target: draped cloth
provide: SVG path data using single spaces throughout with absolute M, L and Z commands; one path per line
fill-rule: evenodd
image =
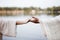
M 49 40 L 60 40 L 60 15 L 58 16 L 57 16 L 53 18 L 46 21 L 45 22 L 40 20 L 40 23 L 42 27 L 44 34 L 46 34 L 48 39 Z
M 9 21 L 11 20 L 7 21 L 9 20 L 5 21 L 7 20 L 0 20 L 0 33 L 1 33 L 6 36 L 8 36 L 15 37 L 16 35 L 16 21 L 11 21 L 13 20 Z

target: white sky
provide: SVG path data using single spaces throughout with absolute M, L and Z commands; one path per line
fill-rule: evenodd
M 60 0 L 0 0 L 0 7 L 29 7 L 33 6 L 34 7 L 39 7 L 44 8 L 54 6 L 60 6 Z

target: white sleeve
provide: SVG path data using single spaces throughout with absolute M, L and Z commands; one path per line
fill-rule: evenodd
M 5 21 L 2 23 L 4 23 L 2 27 L 3 27 L 2 31 L 1 31 L 3 35 L 8 36 L 15 37 L 16 35 L 16 21 Z
M 44 31 L 46 31 L 48 39 L 49 39 L 53 40 L 51 39 L 55 40 L 58 39 L 56 40 L 60 39 L 60 16 L 58 16 L 54 18 L 44 22 L 41 21 L 41 23 L 44 29 Z

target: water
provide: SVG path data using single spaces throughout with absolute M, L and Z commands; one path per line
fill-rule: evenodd
M 29 23 L 22 25 L 17 25 L 17 33 L 16 37 L 11 37 L 3 36 L 3 40 L 47 40 L 47 39 L 43 34 L 43 32 L 41 28 L 40 24 L 36 24 L 29 22 Z M 3 19 L 8 20 L 15 20 L 13 21 L 20 20 L 26 20 L 31 18 L 31 16 L 20 16 L 16 17 L 2 17 Z M 45 21 L 53 17 L 49 16 L 49 17 L 45 15 L 41 16 L 35 16 L 44 21 Z

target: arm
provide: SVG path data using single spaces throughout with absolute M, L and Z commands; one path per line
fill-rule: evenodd
M 30 20 L 26 21 L 16 21 L 16 25 L 20 25 L 28 23 Z

